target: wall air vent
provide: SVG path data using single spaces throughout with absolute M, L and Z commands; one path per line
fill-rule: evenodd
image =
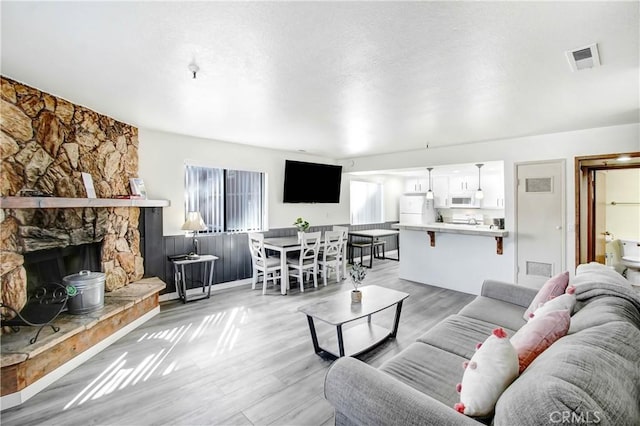
M 600 65 L 600 60 L 597 45 L 595 42 L 594 44 L 581 48 L 565 52 L 571 68 L 573 72 L 580 70 L 592 68 Z

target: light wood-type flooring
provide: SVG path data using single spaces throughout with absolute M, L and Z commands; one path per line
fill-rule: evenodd
M 270 288 L 265 296 L 247 285 L 214 292 L 211 298 L 183 304 L 179 300 L 161 303 L 161 313 L 107 348 L 20 406 L 1 412 L 1 425 L 210 425 L 333 425 L 333 409 L 323 396 L 323 383 L 326 372 L 332 362 L 314 353 L 305 316 L 297 311 L 297 307 L 321 297 L 352 288 L 348 280 L 338 284 L 333 276 L 326 288 L 319 279 L 319 289 L 310 287 L 302 294 L 294 283 L 289 295 L 283 297 L 277 288 Z M 458 311 L 475 296 L 398 279 L 398 262 L 376 259 L 363 285 L 375 284 L 407 292 L 411 296 L 404 302 L 397 339 L 386 342 L 358 358 L 374 366 L 378 366 L 413 342 L 416 338 L 443 318 Z M 391 327 L 395 307 L 374 315 L 372 322 Z M 316 320 L 319 337 L 335 332 L 334 328 Z

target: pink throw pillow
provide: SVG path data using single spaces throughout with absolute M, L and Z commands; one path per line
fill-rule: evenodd
M 565 271 L 556 275 L 545 282 L 545 283 L 536 295 L 522 317 L 526 320 L 525 321 L 529 320 L 530 316 L 540 305 L 557 296 L 564 294 L 569 282 L 569 272 Z
M 518 355 L 519 365 L 519 372 L 522 373 L 532 361 L 557 340 L 567 334 L 570 324 L 570 312 L 567 310 L 555 310 L 533 318 L 513 335 L 510 340 Z

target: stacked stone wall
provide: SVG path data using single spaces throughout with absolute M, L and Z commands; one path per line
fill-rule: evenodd
M 2 76 L 1 80 L 0 141 L 0 196 L 16 196 L 32 190 L 47 196 L 79 198 L 87 197 L 81 173 L 91 173 L 98 198 L 108 198 L 129 194 L 129 179 L 138 175 L 138 132 L 137 128 Z M 0 296 L 4 304 L 20 309 L 26 301 L 26 275 L 23 265 L 23 254 L 37 250 L 102 241 L 102 270 L 107 274 L 106 289 L 111 291 L 142 278 L 144 273 L 138 226 L 140 212 L 138 208 L 69 208 L 65 209 L 4 209 L 0 211 Z

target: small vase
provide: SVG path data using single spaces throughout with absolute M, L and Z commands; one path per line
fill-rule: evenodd
M 298 242 L 301 242 L 303 237 L 304 231 L 298 231 L 297 234 L 298 238 Z
M 361 303 L 362 297 L 362 292 L 359 290 L 353 290 L 351 293 L 351 299 L 352 303 Z

